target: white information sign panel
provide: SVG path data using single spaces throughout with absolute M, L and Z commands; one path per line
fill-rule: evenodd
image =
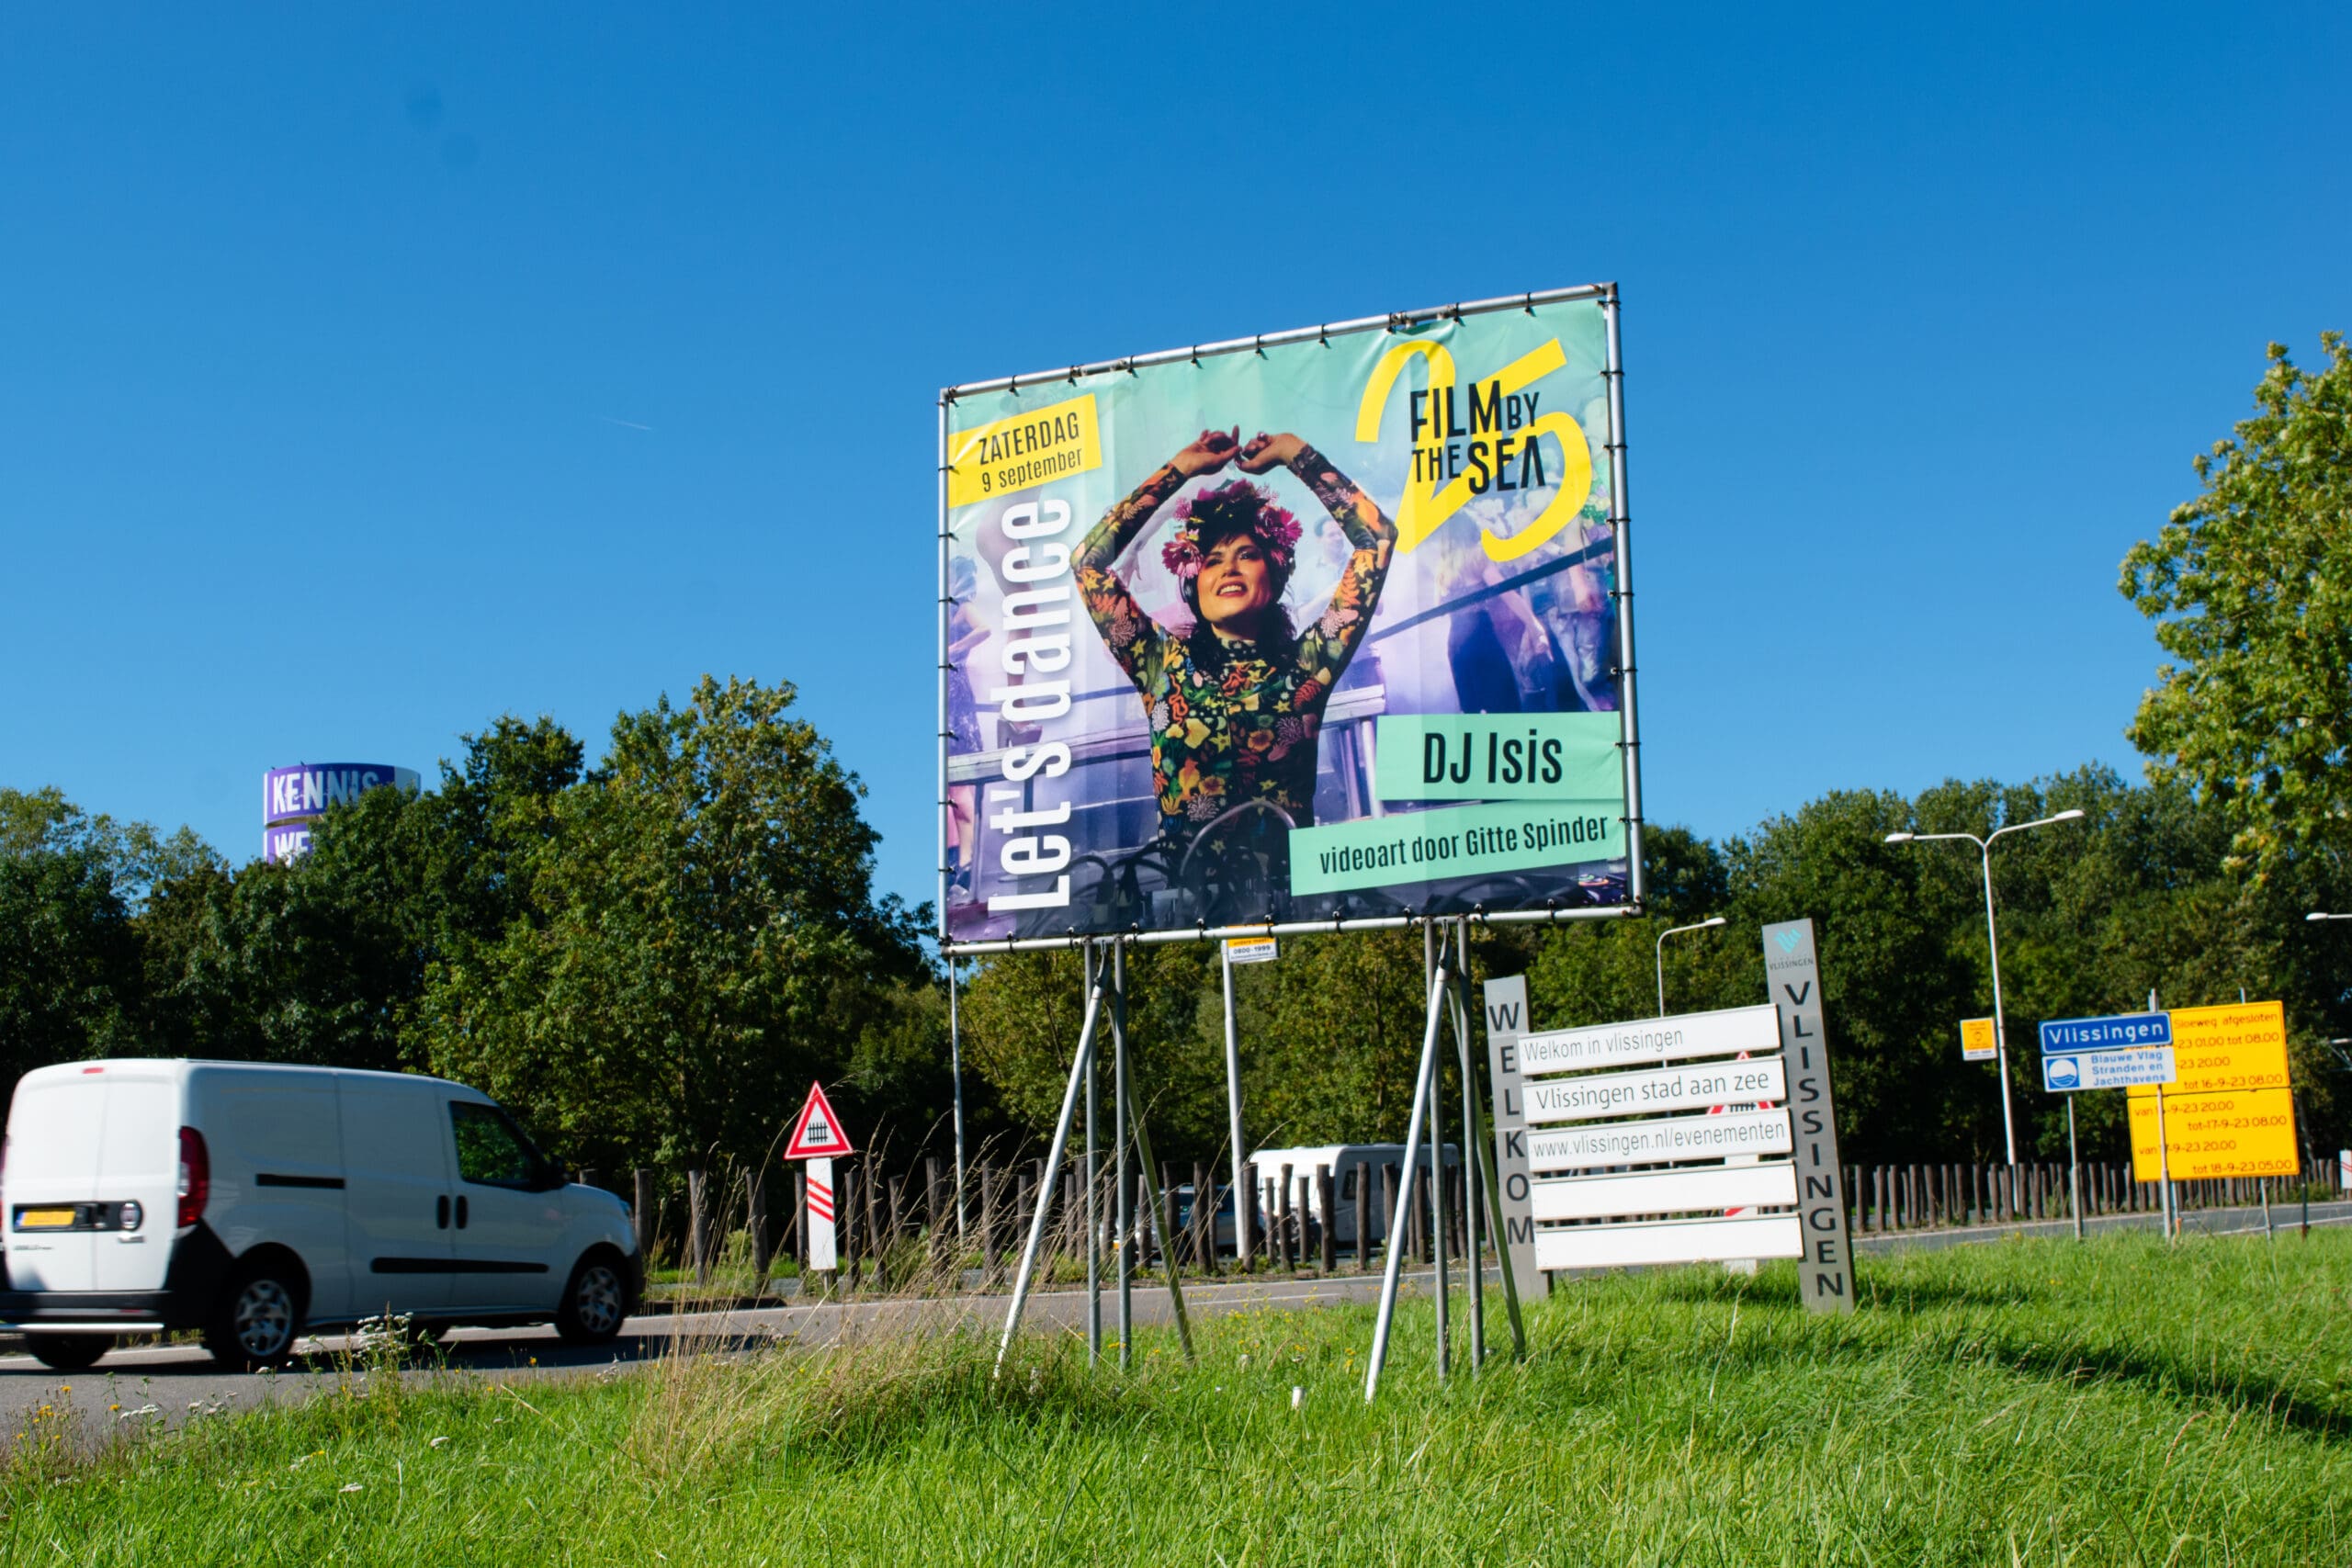
M 2171 1045 L 2143 1048 L 2086 1052 L 2076 1055 L 2043 1055 L 2042 1067 L 2046 1092 L 2060 1093 L 2168 1084 L 2176 1077 L 2175 1049 Z
M 1798 1201 L 1794 1166 L 1783 1163 L 1738 1167 L 1705 1167 L 1549 1180 L 1533 1183 L 1531 1200 L 1534 1220 L 1541 1222 L 1600 1219 L 1754 1207 L 1793 1207 Z
M 1537 1265 L 1548 1270 L 1628 1267 L 1744 1258 L 1794 1258 L 1804 1256 L 1804 1234 L 1798 1214 L 1770 1215 L 1568 1227 L 1538 1231 L 1536 1237 Z
M 1245 938 L 1227 938 L 1225 946 L 1229 962 L 1238 964 L 1276 961 L 1279 955 L 1277 940 L 1272 936 Z
M 1777 1109 L 1707 1116 L 1681 1116 L 1645 1121 L 1615 1122 L 1527 1134 L 1528 1168 L 1532 1174 L 1724 1157 L 1730 1155 L 1791 1154 L 1794 1145 L 1789 1111 Z
M 1636 1072 L 1598 1074 L 1527 1083 L 1523 1115 L 1530 1125 L 1667 1111 L 1702 1109 L 1736 1102 L 1778 1101 L 1787 1098 L 1783 1060 L 1775 1055 L 1758 1059 L 1711 1062 Z
M 1782 1045 L 1774 1005 L 1766 1005 L 1521 1035 L 1519 1043 L 1521 1073 L 1529 1077 L 1644 1063 L 1659 1063 L 1714 1055 L 1778 1054 Z

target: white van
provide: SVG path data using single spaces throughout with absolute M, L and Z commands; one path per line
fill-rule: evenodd
M 1315 1226 L 1332 1225 L 1335 1245 L 1347 1249 L 1356 1247 L 1354 1204 L 1359 1167 L 1368 1167 L 1372 1184 L 1366 1194 L 1371 1243 L 1376 1247 L 1385 1241 L 1386 1212 L 1381 1172 L 1383 1165 L 1401 1165 L 1405 1151 L 1402 1144 L 1314 1145 L 1261 1149 L 1250 1157 L 1260 1207 L 1264 1208 L 1270 1186 L 1279 1194 L 1283 1167 L 1290 1167 L 1293 1207 L 1309 1217 Z M 1325 1216 L 1314 1177 L 1317 1167 L 1330 1168 L 1338 1213 Z M 1429 1171 L 1426 1144 L 1417 1162 L 1417 1204 L 1426 1207 Z M 1458 1170 L 1461 1163 L 1459 1147 L 1449 1143 L 1441 1146 L 1441 1165 L 1449 1171 Z M 1219 1239 L 1230 1238 L 1230 1218 L 1223 1220 Z
M 220 1361 L 243 1370 L 282 1364 L 305 1331 L 404 1314 L 422 1335 L 459 1324 L 499 1325 L 551 1321 L 568 1341 L 610 1341 L 637 1303 L 642 1273 L 628 1208 L 615 1196 L 568 1181 L 490 1099 L 460 1084 L 422 1076 L 260 1064 L 127 1059 L 62 1064 L 28 1072 L 17 1082 L 0 1153 L 0 1220 L 5 1220 L 6 1273 L 0 1322 L 25 1334 L 33 1355 L 55 1369 L 89 1367 L 125 1334 L 195 1328 Z

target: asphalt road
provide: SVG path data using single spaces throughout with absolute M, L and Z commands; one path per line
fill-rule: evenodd
M 677 1340 L 717 1349 L 783 1343 L 821 1347 L 847 1334 L 937 1332 L 972 1322 L 992 1330 L 1002 1322 L 1007 1297 L 976 1294 L 933 1299 L 879 1299 L 635 1317 L 614 1344 L 590 1350 L 564 1345 L 550 1329 L 458 1329 L 444 1348 L 446 1367 L 503 1382 L 621 1369 L 665 1352 Z M 194 1344 L 117 1349 L 88 1372 L 59 1374 L 23 1354 L 0 1355 L 0 1447 L 11 1446 L 33 1412 L 45 1404 L 64 1414 L 79 1441 L 94 1442 L 124 1419 L 174 1426 L 220 1414 L 307 1399 L 334 1389 L 349 1371 L 357 1348 L 346 1336 L 308 1339 L 296 1361 L 281 1373 L 248 1374 L 222 1371 Z M 1377 1300 L 1378 1276 L 1343 1275 L 1323 1280 L 1193 1282 L 1184 1287 L 1188 1308 L 1196 1320 L 1248 1310 L 1295 1310 Z M 1857 1249 L 1869 1254 L 1939 1248 L 2025 1235 L 2063 1236 L 2072 1233 L 2068 1221 L 1858 1236 Z M 1023 1328 L 1083 1333 L 1087 1301 L 1081 1291 L 1057 1291 L 1031 1297 Z M 2198 1211 L 2184 1216 L 2187 1230 L 2206 1235 L 2257 1235 L 2264 1227 L 2259 1207 Z M 1164 1286 L 1139 1280 L 1132 1292 L 1136 1322 L 1153 1326 L 1172 1321 Z M 2313 1226 L 2352 1224 L 2352 1201 L 2312 1204 Z M 2157 1228 L 2154 1215 L 2118 1215 L 2089 1221 L 2093 1231 Z M 2300 1205 L 2275 1205 L 2271 1218 L 2281 1236 L 2292 1236 L 2301 1216 Z M 1114 1294 L 1106 1288 L 1102 1307 L 1106 1336 L 1115 1325 Z M 1407 1275 L 1408 1291 L 1425 1294 L 1430 1275 Z M 406 1375 L 427 1380 L 441 1374 L 426 1368 Z

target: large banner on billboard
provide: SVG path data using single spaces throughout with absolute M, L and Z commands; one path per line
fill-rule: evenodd
M 1467 911 L 1596 909 L 1628 902 L 1629 712 L 1621 698 L 1620 555 L 1611 488 L 1611 322 L 1600 290 L 1375 322 L 944 395 L 945 932 L 955 942 Z

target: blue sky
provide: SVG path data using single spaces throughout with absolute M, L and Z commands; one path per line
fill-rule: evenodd
M 1399 7 L 1225 14 L 1097 6 L 676 15 L 586 6 L 0 11 L 0 784 L 59 784 L 87 808 L 196 828 L 239 860 L 258 852 L 261 772 L 300 758 L 432 764 L 499 712 L 553 713 L 598 749 L 614 715 L 712 671 L 796 681 L 807 712 L 869 785 L 885 888 L 930 896 L 934 392 L 940 385 L 1266 330 L 1606 277 L 1623 286 L 1648 815 L 1725 835 L 1828 789 L 2138 762 L 2120 734 L 2158 654 L 2115 584 L 2120 557 L 2195 489 L 2188 460 L 2242 415 L 2271 338 L 2313 359 L 2321 329 L 2352 325 L 2346 14 L 2340 7 L 1606 10 Z

